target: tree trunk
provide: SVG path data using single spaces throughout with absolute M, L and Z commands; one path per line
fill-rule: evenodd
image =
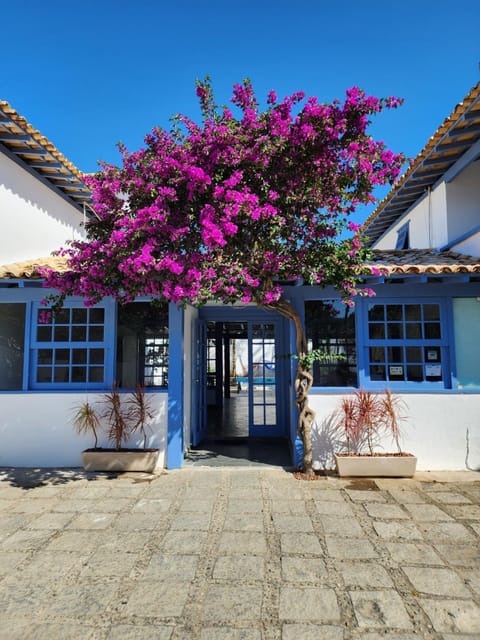
M 303 443 L 303 471 L 308 475 L 314 475 L 313 469 L 311 428 L 315 417 L 315 412 L 309 407 L 308 400 L 308 395 L 313 383 L 313 377 L 309 370 L 304 366 L 304 359 L 308 352 L 307 341 L 301 319 L 294 307 L 287 300 L 281 299 L 277 302 L 266 306 L 266 307 L 279 313 L 290 320 L 294 325 L 296 333 L 296 350 L 298 358 L 296 372 L 296 377 L 294 386 L 295 392 L 295 400 L 298 411 L 298 417 L 297 432 Z

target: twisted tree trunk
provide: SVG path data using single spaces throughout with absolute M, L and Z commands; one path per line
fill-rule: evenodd
M 303 443 L 303 471 L 308 475 L 314 475 L 312 464 L 312 446 L 311 429 L 315 416 L 315 412 L 309 407 L 308 400 L 308 395 L 313 383 L 313 377 L 305 364 L 305 358 L 308 352 L 307 340 L 301 319 L 294 307 L 283 298 L 276 302 L 266 307 L 277 312 L 288 319 L 294 324 L 296 335 L 296 351 L 298 357 L 294 387 L 295 391 L 295 400 L 298 411 L 298 415 L 297 432 Z

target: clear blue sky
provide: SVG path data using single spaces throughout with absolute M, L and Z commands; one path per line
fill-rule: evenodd
M 197 119 L 198 111 L 194 88 L 195 79 L 211 75 L 218 103 L 227 103 L 233 84 L 248 76 L 262 100 L 271 88 L 281 96 L 300 89 L 325 101 L 343 97 L 345 89 L 355 84 L 378 96 L 398 95 L 407 101 L 401 109 L 379 117 L 372 132 L 394 149 L 414 157 L 446 116 L 480 78 L 480 0 L 336 0 L 244 0 L 235 3 L 228 0 L 84 0 L 78 4 L 55 0 L 19 0 L 2 4 L 0 95 L 47 137 L 83 172 L 96 171 L 98 159 L 117 163 L 116 141 L 122 140 L 131 151 L 142 145 L 143 137 L 154 125 L 169 127 L 169 117 L 179 111 Z

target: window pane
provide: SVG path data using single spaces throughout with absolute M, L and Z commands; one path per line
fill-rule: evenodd
M 456 369 L 458 384 L 460 388 L 480 386 L 480 301 L 476 298 L 455 298 L 453 301 L 453 311 Z
M 407 323 L 406 326 L 406 338 L 409 339 L 421 339 L 422 337 L 422 327 L 420 323 Z
M 56 349 L 55 352 L 55 363 L 58 364 L 69 364 L 70 358 L 70 353 L 69 349 Z
M 388 362 L 395 363 L 402 363 L 404 359 L 403 356 L 403 348 L 401 347 L 390 347 L 387 349 L 388 357 Z
M 90 364 L 103 364 L 104 362 L 104 349 L 91 349 L 90 352 Z
M 322 362 L 315 362 L 313 366 L 314 386 L 357 386 L 355 322 L 354 310 L 338 300 L 318 301 L 305 302 L 305 317 L 306 331 L 309 348 L 314 349 L 319 349 L 327 355 L 328 359 Z
M 72 329 L 72 341 L 75 342 L 85 342 L 87 338 L 87 327 L 85 326 L 73 326 Z
M 414 382 L 419 382 L 423 381 L 423 367 L 420 365 L 407 365 L 407 380 Z
M 437 304 L 425 304 L 424 306 L 423 304 L 424 312 L 424 320 L 440 320 L 440 316 L 439 305 Z
M 38 364 L 41 365 L 48 364 L 52 364 L 53 362 L 53 350 L 51 349 L 39 349 L 38 354 Z
M 168 308 L 166 304 L 162 306 L 144 302 L 139 303 L 132 303 L 118 307 L 117 326 L 117 379 L 121 387 L 128 388 L 133 388 L 138 384 L 145 386 L 165 386 L 168 378 Z
M 60 367 L 55 367 L 54 372 L 54 382 L 57 383 L 68 383 L 69 381 L 69 367 L 67 366 L 58 366 Z M 50 382 L 50 380 L 47 381 Z
M 104 324 L 104 309 L 102 308 L 92 308 L 88 311 L 90 311 L 90 323 L 93 324 Z
M 383 347 L 372 347 L 374 348 L 370 348 L 370 361 L 373 362 L 385 362 L 385 351 Z
M 37 341 L 40 342 L 51 342 L 52 340 L 52 327 L 50 326 L 45 326 L 39 325 L 37 328 Z
M 389 323 L 387 326 L 387 335 L 388 339 L 403 339 L 403 325 L 399 323 Z
M 102 342 L 104 338 L 104 327 L 102 326 L 90 326 L 89 329 L 89 341 L 94 342 Z
M 370 376 L 371 380 L 376 381 L 385 381 L 386 379 L 386 369 L 384 365 L 373 365 L 371 366 L 370 367 Z
M 369 321 L 384 321 L 384 315 L 385 317 L 384 309 L 384 305 L 369 305 L 368 315 Z
M 75 364 L 86 364 L 87 362 L 87 350 L 85 349 L 73 349 L 72 352 L 72 363 Z
M 402 305 L 394 305 L 390 304 L 388 305 L 387 306 L 387 320 L 394 321 L 399 321 L 403 319 L 402 314 L 403 310 L 402 309 Z
M 55 326 L 54 329 L 54 340 L 57 342 L 68 342 L 69 340 L 69 327 L 67 326 Z
M 26 305 L 22 303 L 3 304 L 3 302 L 0 306 L 0 389 L 7 390 L 22 389 L 24 356 L 24 341 L 25 325 Z
M 37 370 L 37 382 L 51 382 L 52 376 L 52 371 L 51 367 L 38 367 Z
M 91 382 L 100 383 L 104 381 L 104 368 L 99 366 L 93 366 L 95 367 L 90 367 L 89 372 L 89 382 Z
M 76 308 L 72 310 L 72 323 L 75 324 L 86 324 L 87 322 L 87 309 L 85 308 Z
M 437 339 L 441 338 L 441 332 L 440 323 L 428 322 L 429 323 L 425 323 L 425 338 L 428 339 Z
M 57 325 L 62 324 L 70 324 L 70 309 L 66 308 L 63 308 L 56 312 L 53 319 L 55 324 Z
M 421 320 L 421 304 L 406 304 L 405 307 L 405 319 L 408 321 Z
M 86 373 L 88 368 L 84 367 L 75 366 L 73 367 L 72 368 L 72 382 L 86 382 L 87 378 Z
M 384 324 L 374 323 L 373 323 L 369 325 L 369 338 L 373 340 L 381 340 L 385 338 L 385 329 Z
M 406 356 L 407 362 L 422 362 L 422 349 L 419 347 L 407 347 L 406 350 Z

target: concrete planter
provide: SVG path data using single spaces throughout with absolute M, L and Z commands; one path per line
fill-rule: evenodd
M 87 449 L 81 453 L 83 465 L 86 471 L 109 471 L 122 472 L 129 471 L 152 472 L 156 469 L 159 454 L 159 449 L 118 450 L 114 449 Z
M 416 471 L 417 458 L 411 454 L 369 455 L 361 455 L 335 454 L 338 476 L 345 476 L 382 477 L 412 477 Z

